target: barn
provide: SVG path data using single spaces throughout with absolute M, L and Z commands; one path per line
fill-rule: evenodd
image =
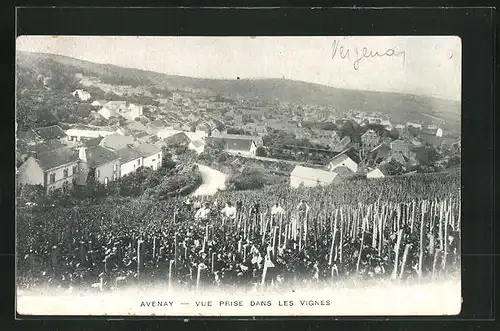
M 290 175 L 290 186 L 293 188 L 298 188 L 302 184 L 306 187 L 314 187 L 318 185 L 328 185 L 340 181 L 340 176 L 335 172 L 327 171 L 319 169 L 312 168 L 300 166 L 296 166 Z

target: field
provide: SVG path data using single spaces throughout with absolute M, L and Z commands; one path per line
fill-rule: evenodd
M 350 279 L 378 282 L 446 278 L 460 271 L 460 173 L 444 173 L 372 180 L 352 180 L 333 186 L 294 190 L 284 186 L 275 186 L 256 191 L 220 192 L 213 196 L 191 197 L 193 202 L 208 202 L 212 211 L 208 221 L 195 221 L 193 207 L 178 197 L 158 202 L 136 199 L 115 199 L 103 204 L 70 208 L 56 207 L 18 208 L 17 225 L 18 286 L 27 289 L 45 284 L 63 289 L 71 287 L 101 291 L 114 290 L 124 286 L 164 283 L 187 290 L 222 288 L 295 288 L 303 285 L 326 286 Z M 220 209 L 226 201 L 238 206 L 237 217 L 233 219 L 221 216 Z M 301 214 L 295 208 L 302 198 L 311 207 L 307 213 Z M 269 210 L 278 201 L 284 209 L 284 214 L 271 216 Z

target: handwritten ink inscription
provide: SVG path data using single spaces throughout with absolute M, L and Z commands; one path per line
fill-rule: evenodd
M 399 51 L 394 48 L 389 48 L 384 51 L 377 51 L 371 50 L 366 47 L 358 48 L 354 48 L 354 53 L 351 59 L 351 53 L 352 49 L 350 49 L 341 44 L 340 40 L 334 40 L 332 44 L 332 59 L 337 58 L 344 60 L 353 60 L 353 66 L 354 70 L 359 70 L 360 62 L 365 59 L 375 58 L 390 57 L 402 57 L 403 67 L 405 63 L 405 58 L 406 54 L 405 51 Z

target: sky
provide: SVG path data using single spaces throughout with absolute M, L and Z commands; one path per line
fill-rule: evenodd
M 342 88 L 419 94 L 461 101 L 461 39 L 453 36 L 436 36 L 304 37 L 156 37 L 62 36 L 22 36 L 17 39 L 16 46 L 18 50 L 59 54 L 89 61 L 191 77 L 232 79 L 269 78 L 286 78 Z

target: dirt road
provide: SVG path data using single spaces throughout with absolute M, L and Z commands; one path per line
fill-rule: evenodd
M 204 195 L 211 195 L 216 193 L 218 189 L 223 191 L 225 188 L 225 182 L 227 175 L 219 171 L 206 166 L 205 165 L 197 164 L 203 179 L 203 183 L 196 191 L 192 193 L 193 196 Z

